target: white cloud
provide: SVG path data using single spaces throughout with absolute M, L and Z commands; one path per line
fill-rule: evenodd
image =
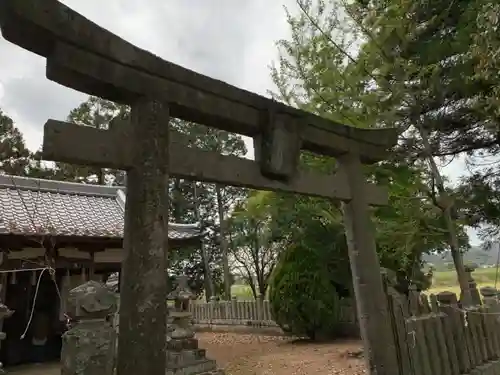
M 294 7 L 294 0 L 254 0 L 250 1 L 220 0 L 167 0 L 107 0 L 65 0 L 63 2 L 93 21 L 135 44 L 177 64 L 257 93 L 264 94 L 273 87 L 269 72 L 269 65 L 277 56 L 275 42 L 279 39 L 288 37 L 289 33 L 283 5 Z M 85 99 L 85 95 L 51 82 L 45 78 L 45 59 L 2 40 L 0 44 L 0 107 L 12 118 L 23 133 L 29 147 L 34 150 L 40 147 L 42 140 L 42 126 L 48 118 L 64 119 L 72 109 Z M 465 169 L 458 162 L 447 167 L 447 174 L 455 179 Z M 253 146 L 251 141 L 246 139 L 249 157 L 253 157 Z
M 272 86 L 268 66 L 276 56 L 275 40 L 288 36 L 288 29 L 282 5 L 286 3 L 293 3 L 293 0 L 268 1 L 264 0 L 241 1 L 227 0 L 193 0 L 187 1 L 133 0 L 114 1 L 88 0 L 84 1 L 67 0 L 63 2 L 86 17 L 135 44 L 177 64 L 254 92 L 263 93 Z M 45 78 L 45 59 L 2 40 L 0 46 L 0 75 L 4 93 L 0 98 L 0 107 L 11 116 L 25 136 L 28 146 L 32 149 L 38 149 L 42 140 L 42 126 L 48 118 L 64 119 L 70 110 L 78 105 L 86 96 L 51 82 Z

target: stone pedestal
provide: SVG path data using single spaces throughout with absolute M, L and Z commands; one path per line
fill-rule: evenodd
M 14 311 L 9 309 L 7 306 L 0 302 L 0 321 L 2 321 L 5 319 L 10 317 L 14 312 Z M 0 341 L 1 341 L 5 340 L 6 336 L 5 332 L 0 332 Z M 4 374 L 5 372 L 3 368 L 3 365 L 0 361 L 0 374 Z
M 168 300 L 174 301 L 174 307 L 169 310 L 167 342 L 167 368 L 166 375 L 221 375 L 225 373 L 218 369 L 215 361 L 207 358 L 205 350 L 198 347 L 198 341 L 195 336 L 192 324 L 192 315 L 189 311 L 189 301 L 195 297 L 189 289 L 187 283 L 187 278 L 184 276 L 180 276 L 177 281 L 177 287 L 168 295 Z
M 111 323 L 105 318 L 116 312 L 117 303 L 115 294 L 103 284 L 94 281 L 90 281 L 70 291 L 68 303 L 69 310 L 68 314 L 74 321 L 71 328 L 63 336 L 63 341 L 61 357 L 61 375 L 112 375 L 115 367 L 115 358 L 116 332 Z

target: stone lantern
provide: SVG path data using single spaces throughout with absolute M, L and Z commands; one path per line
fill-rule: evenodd
M 192 328 L 192 315 L 189 310 L 189 302 L 193 299 L 195 299 L 195 295 L 191 291 L 188 286 L 188 281 L 186 276 L 179 276 L 177 279 L 177 287 L 167 296 L 167 300 L 174 302 L 174 307 L 169 309 L 170 338 L 175 339 L 189 339 L 194 337 L 194 332 Z
M 174 301 L 174 307 L 169 309 L 167 341 L 167 369 L 166 374 L 171 375 L 181 373 L 184 375 L 191 375 L 200 374 L 207 375 L 211 374 L 216 375 L 223 374 L 223 370 L 218 370 L 215 360 L 207 359 L 205 350 L 198 347 L 198 341 L 195 337 L 192 321 L 192 315 L 189 309 L 189 304 L 191 300 L 195 299 L 195 295 L 191 291 L 188 286 L 188 280 L 186 276 L 179 276 L 177 279 L 177 287 L 168 295 L 167 300 Z
M 14 311 L 9 309 L 6 305 L 1 302 L 0 303 L 0 321 L 2 321 L 7 318 L 11 317 L 14 312 Z M 5 332 L 0 332 L 0 341 L 1 341 L 5 340 L 6 336 Z M 5 372 L 3 368 L 3 365 L 0 361 L 0 374 L 4 374 Z M 0 291 L 1 289 L 1 284 L 0 286 Z
M 464 270 L 466 274 L 467 277 L 468 287 L 472 300 L 471 302 L 476 305 L 477 305 L 481 304 L 481 298 L 477 285 L 476 281 L 474 279 L 473 275 L 474 271 L 479 267 L 475 264 L 467 264 L 465 265 L 464 266 Z M 461 293 L 460 300 L 463 301 L 463 293 Z

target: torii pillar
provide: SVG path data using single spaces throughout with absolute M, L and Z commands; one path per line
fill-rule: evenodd
M 134 147 L 126 151 L 131 153 L 131 166 L 127 168 L 127 202 L 125 210 L 124 248 L 125 256 L 122 265 L 122 278 L 120 288 L 120 333 L 118 343 L 118 351 L 117 374 L 144 374 L 145 368 L 148 374 L 165 374 L 166 362 L 167 309 L 166 298 L 169 292 L 167 283 L 168 229 L 169 196 L 167 188 L 169 180 L 169 107 L 164 103 L 143 98 L 132 104 L 130 126 L 124 128 L 130 132 L 129 137 L 134 140 Z M 151 350 L 138 344 L 144 341 L 144 336 L 157 350 Z
M 364 344 L 366 361 L 368 366 L 368 373 L 374 375 L 394 375 L 398 373 L 397 351 L 393 334 L 391 319 L 388 312 L 387 298 L 384 292 L 382 281 L 380 264 L 376 248 L 374 227 L 370 216 L 370 212 L 366 189 L 367 182 L 363 172 L 363 167 L 359 155 L 349 154 L 339 158 L 340 169 L 347 180 L 350 188 L 352 199 L 342 203 L 342 207 L 351 269 L 361 336 Z

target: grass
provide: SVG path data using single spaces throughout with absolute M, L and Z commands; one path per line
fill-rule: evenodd
M 434 275 L 432 287 L 428 291 L 429 294 L 437 294 L 444 291 L 448 291 L 456 293 L 458 296 L 460 293 L 460 289 L 455 270 L 451 270 L 449 271 L 443 271 L 435 272 Z M 479 288 L 487 286 L 492 286 L 500 287 L 500 270 L 498 281 L 496 281 L 497 275 L 497 268 L 478 268 L 472 275 Z
M 454 269 L 449 271 L 438 271 L 434 273 L 433 283 L 431 288 L 428 290 L 428 294 L 437 294 L 444 291 L 448 291 L 456 293 L 458 295 L 460 294 L 460 290 Z M 472 274 L 479 288 L 486 286 L 495 286 L 495 281 L 497 272 L 496 268 L 479 268 Z M 247 285 L 232 285 L 232 295 L 237 297 L 240 300 L 253 300 L 253 296 L 250 287 Z M 496 287 L 500 287 L 500 269 L 498 280 Z
M 252 300 L 254 299 L 251 288 L 247 285 L 241 284 L 237 284 L 239 285 L 233 285 L 231 288 L 231 295 L 237 297 L 238 300 Z

